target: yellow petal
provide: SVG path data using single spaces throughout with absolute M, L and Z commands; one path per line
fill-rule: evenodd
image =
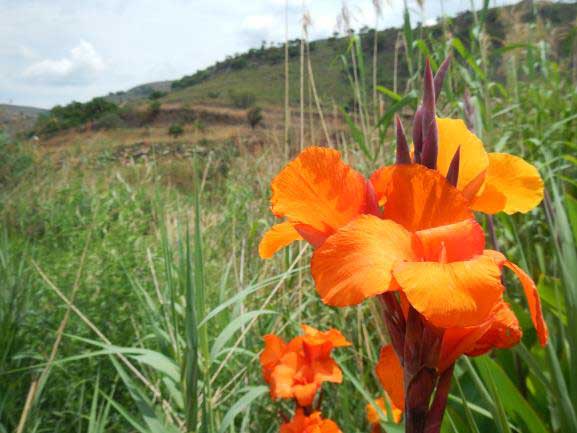
M 469 130 L 464 122 L 461 119 L 437 118 L 438 134 L 438 146 L 437 169 L 444 176 L 446 176 L 453 157 L 460 146 L 460 159 L 457 189 L 465 191 L 469 184 L 475 185 L 475 191 L 470 191 L 473 197 L 482 185 L 482 183 L 474 182 L 489 166 L 489 160 L 482 142 Z
M 535 167 L 517 156 L 499 153 L 489 153 L 489 165 L 485 182 L 485 189 L 481 194 L 471 205 L 474 210 L 492 214 L 501 211 L 510 214 L 517 212 L 526 213 L 535 207 L 542 201 L 544 193 L 543 181 Z

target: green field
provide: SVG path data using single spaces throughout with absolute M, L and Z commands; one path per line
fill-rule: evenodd
M 371 302 L 343 309 L 328 308 L 320 301 L 309 273 L 311 247 L 299 241 L 269 261 L 260 260 L 257 251 L 261 236 L 274 222 L 269 210 L 270 180 L 300 149 L 300 122 L 295 110 L 287 144 L 279 119 L 254 132 L 246 127 L 237 136 L 200 141 L 202 134 L 217 134 L 220 125 L 208 125 L 209 132 L 192 132 L 180 139 L 191 151 L 175 157 L 150 152 L 146 157 L 126 162 L 109 154 L 119 143 L 77 134 L 71 142 L 52 137 L 50 146 L 0 135 L 0 432 L 277 432 L 279 427 L 278 409 L 291 410 L 289 403 L 271 403 L 258 360 L 264 334 L 273 332 L 289 338 L 299 333 L 299 323 L 339 328 L 354 345 L 335 354 L 344 374 L 343 384 L 325 386 L 323 409 L 346 433 L 369 432 L 364 405 L 382 393 L 372 369 L 384 340 Z M 432 32 L 406 26 L 399 35 L 410 48 L 399 50 L 398 78 L 393 81 L 393 50 L 382 53 L 378 65 L 380 109 L 373 106 L 372 57 L 371 33 L 315 44 L 313 68 L 316 89 L 323 103 L 324 117 L 317 113 L 314 98 L 310 96 L 311 75 L 305 77 L 304 145 L 328 141 L 365 175 L 395 158 L 391 124 L 394 113 L 412 114 L 421 95 L 421 70 L 428 55 L 436 68 L 449 53 L 454 58 L 438 107 L 440 116 L 466 118 L 465 105 L 472 107 L 468 117 L 487 149 L 520 155 L 539 169 L 547 190 L 545 201 L 530 213 L 477 218 L 489 232 L 494 222 L 495 237 L 486 241 L 524 268 L 537 282 L 552 340 L 544 350 L 538 344 L 519 284 L 507 273 L 507 296 L 524 330 L 523 343 L 511 350 L 498 350 L 479 358 L 463 358 L 457 363 L 442 432 L 577 433 L 577 158 L 577 38 L 574 3 L 533 9 L 526 4 L 512 10 L 469 13 L 466 20 L 442 23 Z M 230 105 L 230 90 L 256 94 L 257 104 L 280 109 L 284 95 L 283 61 L 216 73 L 201 84 L 170 92 L 160 100 L 164 103 Z M 290 61 L 291 102 L 296 111 L 300 95 L 299 56 Z M 335 114 L 330 101 L 350 109 L 337 123 L 328 122 L 326 138 L 321 120 Z M 343 71 L 341 54 L 347 63 L 362 63 L 355 73 Z M 386 423 L 386 433 L 402 432 L 402 427 Z

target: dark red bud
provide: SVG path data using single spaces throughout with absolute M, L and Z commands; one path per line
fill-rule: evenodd
M 436 169 L 436 165 L 438 150 L 438 134 L 435 113 L 435 100 L 434 81 L 430 62 L 427 58 L 425 69 L 423 104 L 422 108 L 423 112 L 422 125 L 423 147 L 422 152 L 421 163 L 427 167 L 432 169 Z
M 415 113 L 413 121 L 413 130 L 412 130 L 414 150 L 414 159 L 415 163 L 421 163 L 421 157 L 423 144 L 422 129 L 422 107 L 419 107 Z
M 446 74 L 450 65 L 451 58 L 449 54 L 443 62 L 437 71 L 434 77 L 434 81 L 435 95 L 436 99 L 438 100 L 443 84 Z
M 411 158 L 409 149 L 405 133 L 400 117 L 397 114 L 396 119 L 396 164 L 411 164 Z
M 460 165 L 460 145 L 452 158 L 446 177 L 447 181 L 452 185 L 456 187 L 458 182 L 458 178 Z

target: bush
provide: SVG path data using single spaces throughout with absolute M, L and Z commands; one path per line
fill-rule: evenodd
M 242 92 L 238 93 L 234 91 L 230 91 L 230 95 L 233 105 L 237 108 L 246 109 L 254 105 L 256 101 L 256 96 L 249 92 Z
M 119 113 L 115 112 L 111 112 L 104 115 L 94 122 L 93 127 L 96 129 L 113 129 L 120 128 L 125 126 L 125 122 Z
M 247 111 L 247 118 L 248 122 L 252 129 L 253 129 L 261 123 L 263 119 L 262 111 L 261 107 L 254 107 Z
M 95 121 L 107 114 L 112 113 L 117 113 L 119 109 L 118 105 L 102 97 L 97 97 L 86 103 L 73 102 L 65 106 L 56 106 L 46 115 L 40 116 L 36 123 L 35 129 L 37 133 L 44 134 L 54 133 L 60 130 L 72 128 L 80 126 L 88 122 Z
M 207 95 L 208 97 L 212 99 L 216 99 L 220 96 L 220 92 L 218 91 L 209 91 Z
M 156 90 L 154 90 L 148 97 L 148 99 L 153 101 L 156 100 L 157 100 L 167 95 L 167 92 L 160 91 Z
M 184 134 L 184 129 L 182 125 L 174 123 L 169 128 L 168 133 L 171 137 L 176 138 L 177 138 Z

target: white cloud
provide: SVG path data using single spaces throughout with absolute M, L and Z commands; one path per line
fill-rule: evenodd
M 272 15 L 250 15 L 245 17 L 241 26 L 243 34 L 250 44 L 254 45 L 260 43 L 261 41 L 275 39 L 281 35 L 280 31 L 284 31 L 284 24 Z
M 106 65 L 102 57 L 89 42 L 81 39 L 80 43 L 69 51 L 68 56 L 60 59 L 43 59 L 31 65 L 24 70 L 24 77 L 34 82 L 64 85 L 77 85 L 91 83 L 98 75 L 98 74 L 106 69 Z

